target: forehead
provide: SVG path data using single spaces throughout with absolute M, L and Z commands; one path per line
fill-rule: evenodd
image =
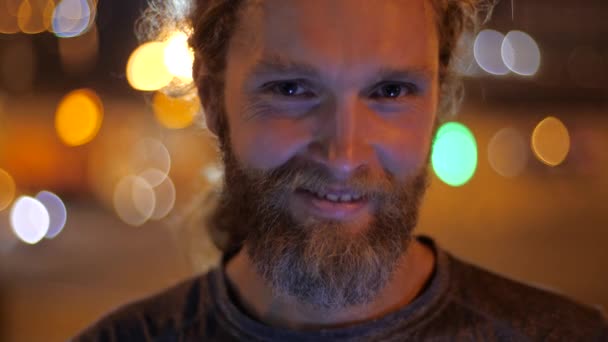
M 264 59 L 264 56 L 273 56 L 280 55 L 289 59 L 302 60 L 330 70 L 343 70 L 347 67 L 352 66 L 394 66 L 434 69 L 438 62 L 438 43 L 433 8 L 429 0 L 258 0 L 250 2 L 241 13 L 239 21 L 240 25 L 231 42 L 232 55 L 252 61 Z

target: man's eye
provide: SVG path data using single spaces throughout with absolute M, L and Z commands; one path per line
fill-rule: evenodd
M 268 86 L 269 90 L 274 93 L 286 97 L 309 97 L 313 95 L 311 91 L 304 87 L 300 83 L 293 81 L 286 81 L 274 83 Z
M 406 96 L 412 95 L 416 93 L 416 88 L 413 84 L 393 83 L 388 83 L 380 86 L 372 93 L 371 97 L 377 99 L 395 100 L 400 98 Z

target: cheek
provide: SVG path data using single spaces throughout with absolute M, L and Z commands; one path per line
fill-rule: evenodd
M 270 120 L 250 122 L 235 122 L 231 127 L 231 141 L 234 153 L 240 161 L 250 167 L 258 169 L 270 169 L 278 167 L 294 156 L 306 145 L 308 141 L 306 131 L 301 126 L 287 120 L 278 120 Z
M 428 131 L 418 130 L 409 127 L 402 131 L 399 139 L 385 145 L 378 153 L 379 157 L 384 165 L 390 172 L 396 176 L 400 175 L 406 177 L 417 171 L 425 166 L 430 149 L 431 136 L 430 129 Z
M 428 159 L 431 147 L 436 117 L 432 106 L 427 108 L 428 111 L 421 111 L 413 115 L 409 118 L 396 120 L 400 122 L 386 122 L 384 131 L 385 135 L 384 143 L 377 146 L 376 150 L 378 157 L 385 168 L 397 177 L 406 177 L 411 175 L 426 166 Z

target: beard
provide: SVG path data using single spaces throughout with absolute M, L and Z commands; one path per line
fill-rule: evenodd
M 370 303 L 392 278 L 395 268 L 409 247 L 418 218 L 419 206 L 428 185 L 428 163 L 405 181 L 399 181 L 385 170 L 380 174 L 373 174 L 370 169 L 360 168 L 343 184 L 363 196 L 375 208 L 364 228 L 352 233 L 346 226 L 353 223 L 312 217 L 297 218 L 291 213 L 290 200 L 298 189 L 322 189 L 328 185 L 337 183 L 330 170 L 325 166 L 318 163 L 294 158 L 272 170 L 261 170 L 244 167 L 236 158 L 229 144 L 221 144 L 225 168 L 225 182 L 216 208 L 210 218 L 211 228 L 217 233 L 224 234 L 232 248 L 244 247 L 257 272 L 272 289 L 275 296 L 293 298 L 303 305 L 326 310 L 335 310 Z

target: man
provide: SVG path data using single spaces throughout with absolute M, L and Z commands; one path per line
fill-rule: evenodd
M 209 129 L 217 135 L 224 158 L 226 181 L 209 224 L 225 249 L 221 265 L 206 274 L 186 282 L 153 297 L 118 310 L 83 333 L 77 340 L 88 341 L 239 341 L 322 341 L 485 340 L 514 341 L 537 340 L 592 341 L 608 340 L 608 327 L 598 312 L 552 294 L 519 284 L 458 260 L 424 237 L 413 237 L 418 208 L 427 185 L 427 167 L 435 128 L 455 102 L 455 83 L 450 73 L 457 40 L 464 30 L 474 28 L 474 19 L 486 2 L 469 0 L 217 0 L 197 2 L 192 17 L 193 34 L 190 41 L 196 54 L 194 74 Z

